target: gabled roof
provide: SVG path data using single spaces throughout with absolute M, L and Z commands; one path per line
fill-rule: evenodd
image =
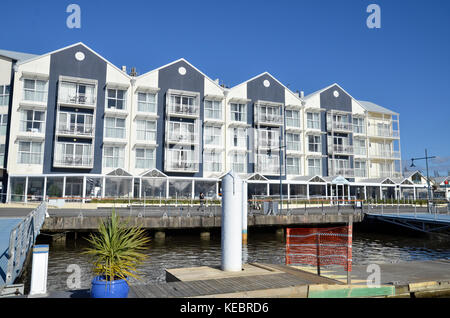
M 342 176 L 328 176 L 323 178 L 327 183 L 343 185 L 341 184 L 348 184 L 350 183 L 347 179 Z
M 396 113 L 388 109 L 373 103 L 368 101 L 358 101 L 364 109 L 368 110 L 366 111 L 381 113 L 392 115 L 398 115 L 398 113 Z
M 131 174 L 125 170 L 121 168 L 118 168 L 112 171 L 107 174 L 109 176 L 132 176 L 132 174 Z
M 305 96 L 304 99 L 307 99 L 317 94 L 319 94 L 325 91 L 334 86 L 337 86 L 339 88 L 356 101 L 358 101 L 350 94 L 338 84 L 336 83 L 334 83 L 324 88 L 318 90 Z
M 437 177 L 431 178 L 435 183 L 439 185 L 444 183 L 446 180 L 450 181 L 450 176 L 444 176 L 442 177 Z
M 210 81 L 215 85 L 222 90 L 223 93 L 224 89 L 224 88 L 217 83 L 217 82 L 213 80 L 208 76 L 184 58 L 181 58 L 166 64 L 155 69 L 151 70 L 136 77 L 136 79 L 139 79 L 148 75 L 152 73 L 160 70 L 165 68 L 169 66 L 177 63 L 181 61 L 185 62 L 187 64 L 198 72 Z
M 108 64 L 117 70 L 121 72 L 121 73 L 129 78 L 132 78 L 125 72 L 124 72 L 119 68 L 99 54 L 83 43 L 82 42 L 78 42 L 73 44 L 53 51 L 40 55 L 36 55 L 33 57 L 29 59 L 23 60 L 17 64 L 20 65 L 25 64 L 40 58 L 57 53 L 58 52 L 80 45 L 90 51 L 106 63 Z
M 292 178 L 292 180 L 299 181 L 313 182 L 317 182 L 326 183 L 326 179 L 318 175 L 314 175 L 316 176 L 299 176 Z
M 38 55 L 26 53 L 19 52 L 6 50 L 1 50 L 0 48 L 0 56 L 3 56 L 9 58 L 18 62 L 24 61 L 30 59 L 37 57 Z
M 155 168 L 148 170 L 141 174 L 142 177 L 147 178 L 167 178 L 167 175 L 163 173 L 159 170 Z
M 249 79 L 230 88 L 228 89 L 231 90 L 242 85 L 247 84 L 247 83 L 256 79 L 264 75 L 268 75 L 269 76 L 280 85 L 287 90 L 296 98 L 301 102 L 304 100 L 295 93 L 293 92 L 285 85 L 276 78 L 273 75 L 266 71 Z

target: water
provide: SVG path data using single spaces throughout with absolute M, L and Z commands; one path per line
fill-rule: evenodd
M 413 233 L 399 233 L 395 231 L 388 233 L 381 233 L 355 230 L 353 237 L 353 264 L 367 265 L 373 263 L 386 263 L 450 258 L 450 240 Z M 152 239 L 147 253 L 149 257 L 141 268 L 143 279 L 139 282 L 146 283 L 165 282 L 165 269 L 172 268 L 202 266 L 220 266 L 221 260 L 220 232 L 212 233 L 210 240 L 201 240 L 199 234 L 183 235 L 179 234 L 167 235 L 165 241 L 157 241 Z M 71 273 L 65 272 L 70 264 L 77 264 L 81 269 L 81 288 L 90 288 L 91 281 L 94 276 L 88 256 L 81 254 L 82 248 L 87 246 L 83 239 L 68 240 L 65 245 L 57 244 L 51 244 L 50 248 L 48 268 L 48 291 L 67 290 L 67 281 Z M 276 234 L 272 228 L 259 233 L 249 232 L 248 244 L 243 250 L 244 262 L 254 262 L 278 264 L 285 264 L 285 243 L 283 237 Z

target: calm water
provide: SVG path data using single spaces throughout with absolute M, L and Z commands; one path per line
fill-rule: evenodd
M 411 233 L 397 233 L 393 231 L 387 234 L 379 234 L 372 232 L 355 230 L 353 240 L 353 264 L 389 263 L 393 262 L 450 258 L 450 240 Z M 167 234 L 165 241 L 152 241 L 147 252 L 149 257 L 141 269 L 143 273 L 143 282 L 165 282 L 165 268 L 188 267 L 210 265 L 219 266 L 221 262 L 220 232 L 212 233 L 210 241 L 201 240 L 198 233 L 190 235 L 182 235 L 178 233 L 173 235 Z M 67 290 L 66 281 L 70 274 L 66 270 L 69 264 L 78 264 L 81 269 L 81 288 L 90 288 L 90 283 L 93 276 L 88 257 L 81 254 L 81 249 L 86 246 L 84 240 L 80 238 L 76 241 L 68 239 L 65 245 L 57 244 L 51 244 L 50 248 L 48 270 L 48 291 Z M 248 244 L 243 251 L 244 259 L 248 262 L 255 262 L 279 264 L 285 264 L 285 243 L 283 237 L 275 234 L 274 230 L 267 229 L 266 233 L 257 233 L 249 232 Z

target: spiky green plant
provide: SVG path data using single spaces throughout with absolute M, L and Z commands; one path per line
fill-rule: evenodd
M 96 234 L 91 234 L 87 240 L 90 244 L 90 247 L 85 249 L 83 253 L 93 257 L 94 273 L 105 276 L 108 282 L 110 282 L 116 279 L 124 279 L 128 282 L 127 278 L 131 277 L 139 279 L 139 274 L 137 268 L 145 259 L 148 256 L 142 253 L 146 249 L 150 240 L 143 229 L 140 227 L 130 227 L 126 221 L 121 221 L 119 216 L 113 211 L 111 217 L 104 221 L 102 221 Z

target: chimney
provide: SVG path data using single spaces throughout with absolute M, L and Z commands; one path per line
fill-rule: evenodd
M 136 68 L 134 66 L 133 68 L 132 66 L 131 71 L 129 75 L 135 77 L 137 76 Z
M 126 66 L 122 66 L 122 71 L 126 73 L 127 71 L 127 67 Z
M 300 91 L 300 97 L 303 98 L 304 98 L 304 91 Z

